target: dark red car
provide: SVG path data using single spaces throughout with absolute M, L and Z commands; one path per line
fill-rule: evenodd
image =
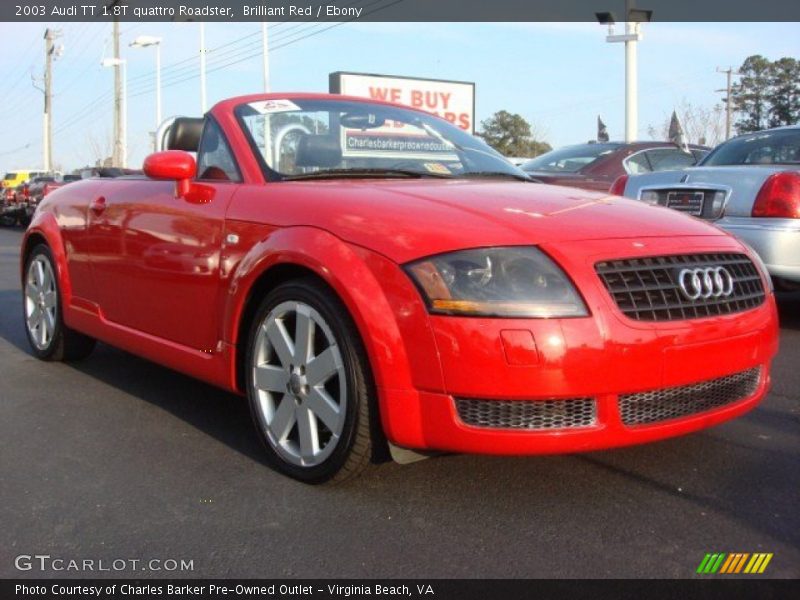
M 636 174 L 657 171 L 680 169 L 696 165 L 711 149 L 705 146 L 689 145 L 689 153 L 680 147 L 668 142 L 636 142 L 632 143 L 610 142 L 599 142 L 567 146 L 541 155 L 522 164 L 521 168 L 532 177 L 544 183 L 568 186 L 607 192 L 618 177 L 625 174 Z
M 770 387 L 770 366 L 777 349 L 777 315 L 768 275 L 752 250 L 710 224 L 668 209 L 603 194 L 534 183 L 479 139 L 428 113 L 380 102 L 339 96 L 293 94 L 240 97 L 219 103 L 202 119 L 176 119 L 168 136 L 168 150 L 147 157 L 143 176 L 82 180 L 45 196 L 24 238 L 21 256 L 25 329 L 34 354 L 45 361 L 86 357 L 97 339 L 246 396 L 270 463 L 283 472 L 309 483 L 346 478 L 397 449 L 504 454 L 570 453 L 646 442 L 699 430 L 741 415 L 757 405 Z

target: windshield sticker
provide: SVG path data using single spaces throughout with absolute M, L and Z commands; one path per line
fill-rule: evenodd
M 437 174 L 450 175 L 451 173 L 450 169 L 446 165 L 439 163 L 424 163 L 424 166 L 429 172 Z
M 285 99 L 260 101 L 249 103 L 249 106 L 261 114 L 270 114 L 297 111 L 301 110 L 298 106 L 289 100 Z

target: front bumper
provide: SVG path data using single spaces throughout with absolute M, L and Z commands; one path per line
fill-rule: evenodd
M 715 224 L 750 245 L 759 255 L 764 262 L 772 276 L 800 283 L 800 219 L 781 219 L 738 217 L 725 217 L 715 222 Z
M 681 240 L 647 239 L 628 244 L 619 240 L 565 243 L 542 248 L 572 276 L 591 313 L 590 317 L 565 319 L 509 319 L 430 316 L 420 327 L 430 331 L 442 376 L 441 386 L 423 384 L 412 390 L 380 389 L 383 424 L 390 442 L 410 448 L 490 454 L 531 454 L 576 452 L 641 443 L 696 431 L 740 415 L 756 406 L 768 392 L 770 364 L 777 350 L 777 314 L 773 295 L 768 294 L 763 304 L 751 310 L 717 317 L 663 322 L 634 321 L 621 314 L 594 271 L 594 264 L 600 260 L 638 256 L 710 252 L 741 251 L 741 245 L 732 238 L 712 237 Z M 745 395 L 711 408 L 651 423 L 626 425 L 620 413 L 620 396 L 669 389 L 713 380 L 757 368 L 759 375 L 756 385 Z M 536 430 L 467 425 L 456 407 L 457 399 L 508 402 L 532 402 L 587 398 L 595 400 L 596 416 L 589 426 Z

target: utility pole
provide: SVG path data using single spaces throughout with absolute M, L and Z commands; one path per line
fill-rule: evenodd
M 625 20 L 625 34 L 630 38 L 625 40 L 625 104 L 626 108 L 625 123 L 625 142 L 634 142 L 638 137 L 638 77 L 637 46 L 639 39 L 639 24 Z M 629 7 L 626 12 L 630 11 Z
M 262 22 L 261 26 L 262 38 L 262 60 L 264 93 L 270 93 L 269 64 L 268 31 L 267 22 Z M 266 163 L 271 167 L 273 166 L 273 158 L 271 132 L 271 119 L 269 114 L 264 114 L 264 155 Z
M 115 16 L 113 23 L 113 57 L 115 61 L 114 68 L 114 142 L 112 154 L 112 166 L 121 168 L 124 154 L 123 143 L 122 104 L 122 86 L 120 48 L 120 40 L 119 21 Z
M 56 31 L 47 28 L 44 35 L 45 47 L 44 97 L 43 132 L 43 169 L 49 172 L 52 167 L 52 64 L 54 49 L 54 42 L 56 35 Z
M 199 22 L 200 46 L 199 52 L 200 64 L 200 78 L 201 112 L 204 116 L 207 110 L 206 81 L 206 58 L 205 35 L 205 27 L 203 22 Z
M 269 58 L 268 37 L 268 27 L 266 22 L 262 22 L 261 26 L 262 32 L 262 49 L 264 92 L 269 94 L 270 90 Z
M 732 69 L 732 67 L 728 67 L 728 69 L 723 69 L 718 67 L 716 72 L 726 74 L 727 78 L 727 84 L 725 89 L 715 90 L 715 92 L 725 92 L 726 96 L 724 100 L 726 104 L 726 134 L 725 138 L 726 140 L 730 139 L 732 119 L 732 99 L 731 95 L 732 91 L 732 76 L 740 73 Z

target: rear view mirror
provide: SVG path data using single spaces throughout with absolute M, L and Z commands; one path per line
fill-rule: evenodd
M 143 169 L 146 176 L 153 179 L 159 179 L 172 180 L 176 182 L 175 197 L 183 197 L 188 193 L 192 179 L 196 176 L 196 162 L 192 155 L 187 152 L 176 150 L 168 150 L 155 153 L 147 156 L 144 162 Z
M 347 113 L 340 116 L 340 124 L 347 128 L 364 130 L 380 128 L 385 125 L 385 118 L 376 115 L 372 113 L 365 114 L 359 113 Z

